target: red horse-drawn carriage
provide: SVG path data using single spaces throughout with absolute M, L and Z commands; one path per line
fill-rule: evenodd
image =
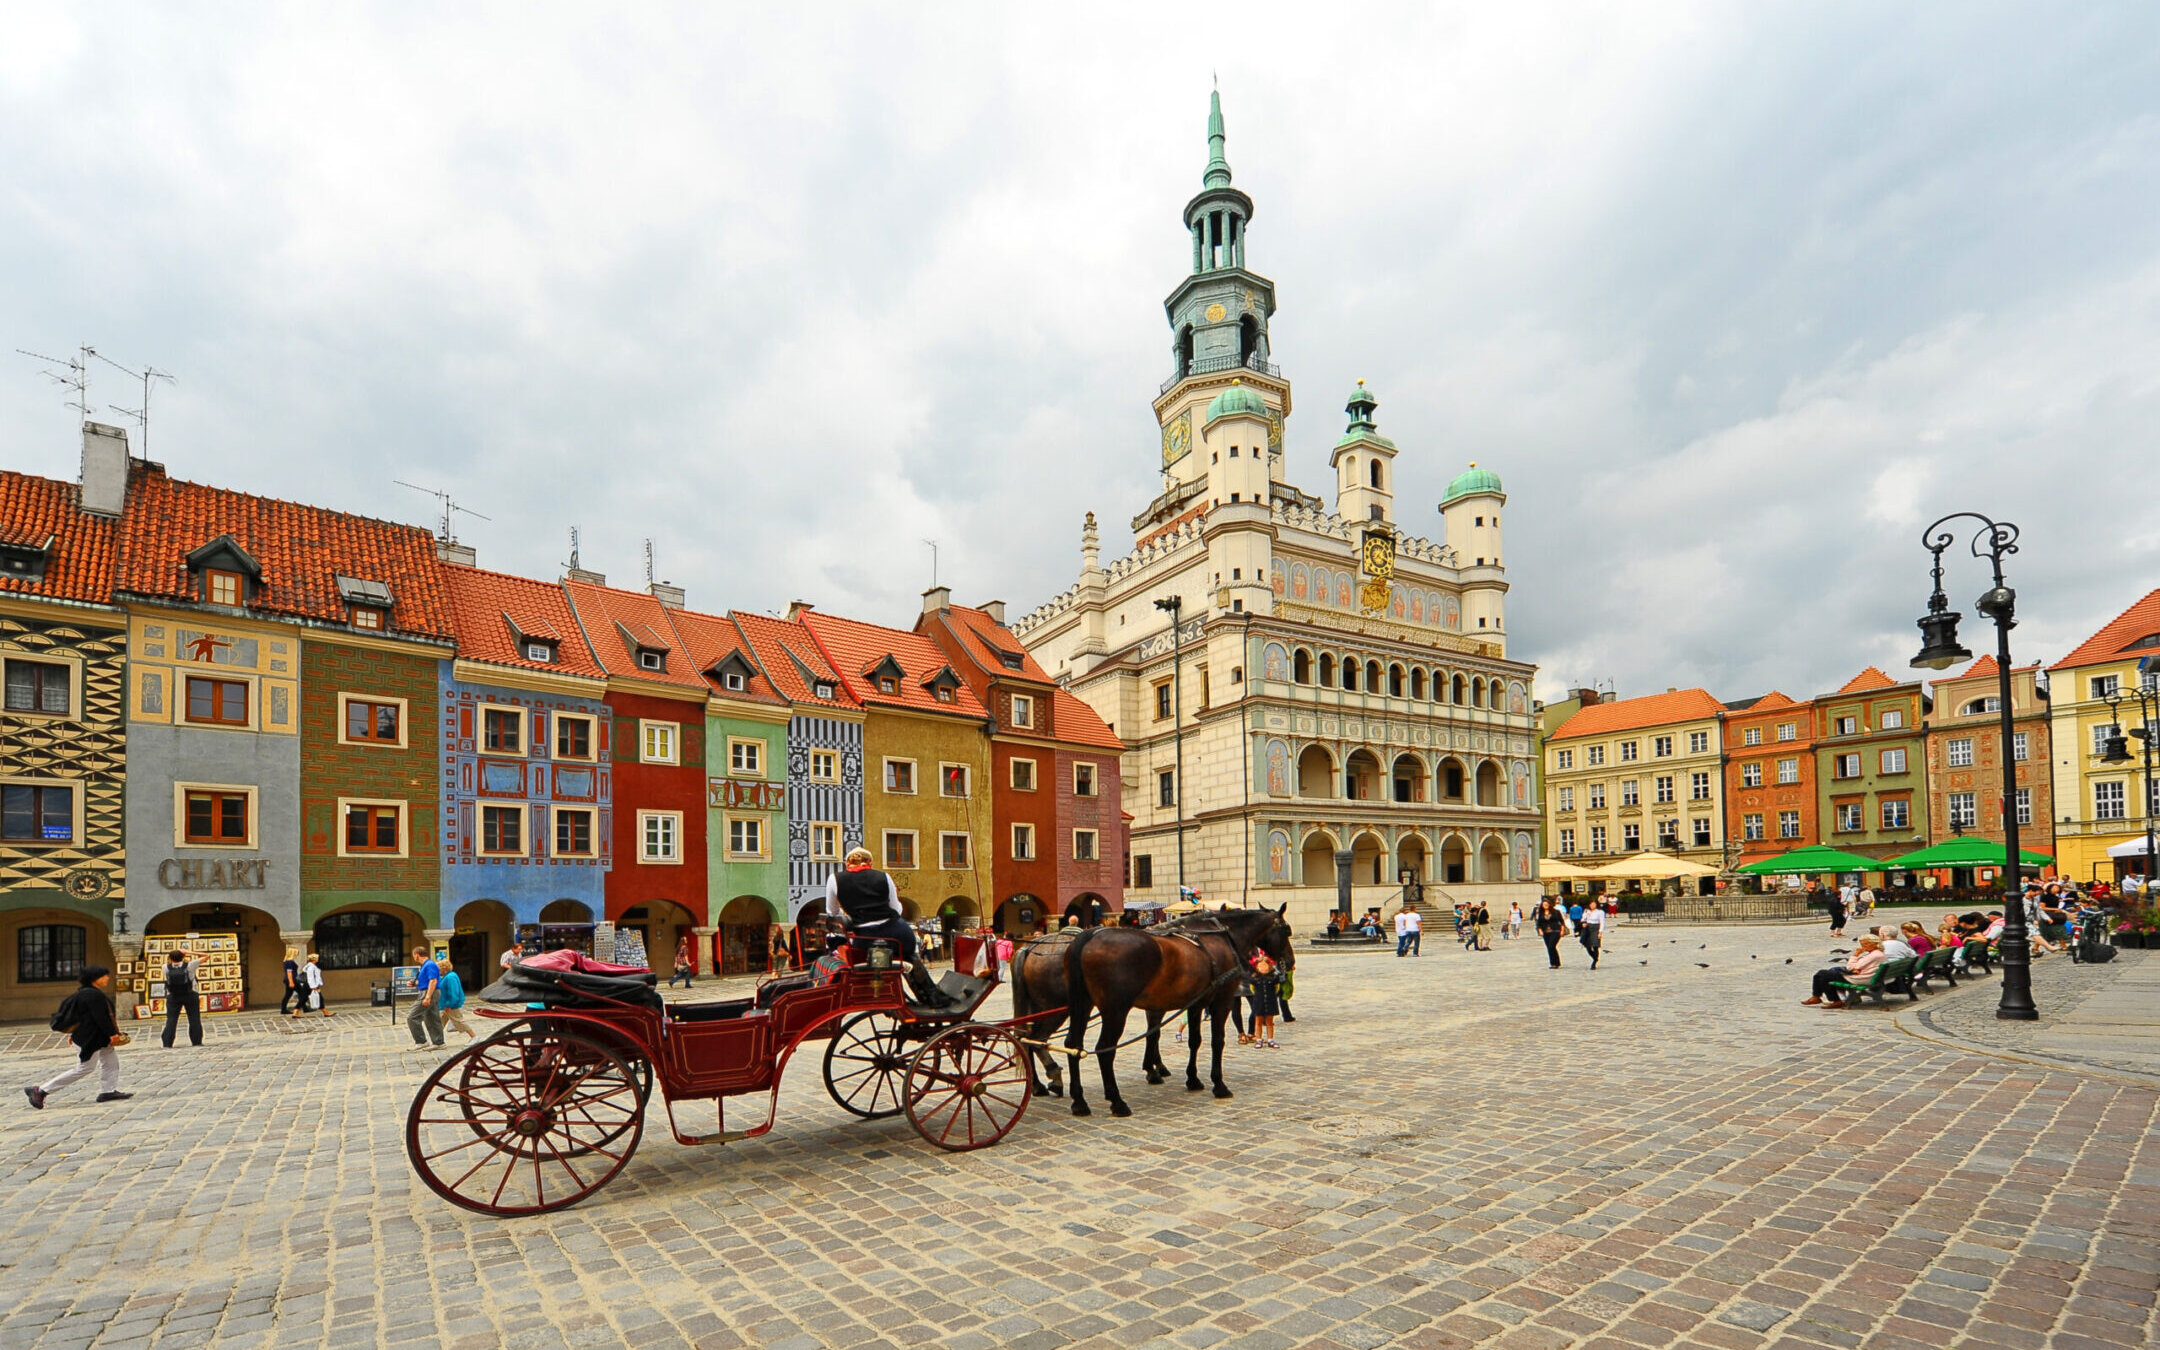
M 774 1126 L 783 1069 L 805 1043 L 823 1041 L 823 1079 L 834 1102 L 861 1119 L 904 1114 L 925 1141 L 961 1152 L 994 1144 L 1013 1129 L 1033 1095 L 1023 1036 L 1029 1019 L 985 1023 L 972 1018 L 998 984 L 995 973 L 973 975 L 981 944 L 962 937 L 939 990 L 949 1002 L 936 1010 L 909 1001 L 902 971 L 858 939 L 849 963 L 840 969 L 786 974 L 765 980 L 752 997 L 706 1002 L 662 1002 L 649 972 L 557 952 L 522 963 L 480 997 L 524 1003 L 518 1011 L 480 1010 L 510 1025 L 446 1058 L 424 1081 L 407 1114 L 407 1149 L 413 1165 L 433 1191 L 468 1209 L 498 1215 L 541 1213 L 575 1204 L 615 1178 L 640 1142 L 646 1106 L 656 1081 L 675 1137 L 683 1144 L 721 1143 L 762 1135 Z M 746 1129 L 726 1129 L 726 1098 L 767 1094 L 764 1119 Z M 709 1133 L 687 1133 L 676 1113 L 686 1103 L 710 1100 L 716 1127 Z

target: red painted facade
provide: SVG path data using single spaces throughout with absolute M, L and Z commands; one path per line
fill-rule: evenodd
M 665 900 L 683 906 L 702 924 L 708 924 L 704 703 L 611 690 L 605 700 L 613 714 L 612 734 L 614 758 L 613 864 L 605 888 L 607 918 L 618 921 L 628 909 Z M 673 862 L 647 861 L 645 849 L 646 813 L 675 815 L 676 844 Z M 644 762 L 644 726 L 647 722 L 675 724 L 676 763 Z

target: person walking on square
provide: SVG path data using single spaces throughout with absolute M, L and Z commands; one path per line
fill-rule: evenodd
M 695 953 L 691 936 L 684 933 L 679 942 L 674 956 L 673 967 L 668 983 L 671 989 L 679 978 L 687 990 L 694 987 L 693 981 Z
M 1546 947 L 1551 969 L 1560 969 L 1562 964 L 1559 955 L 1558 944 L 1567 931 L 1567 917 L 1551 897 L 1541 899 L 1533 917 L 1534 928 Z
M 466 1035 L 469 1042 L 480 1038 L 463 1013 L 466 998 L 461 979 L 454 966 L 442 969 L 438 989 L 437 1003 L 444 1026 Z
M 445 1045 L 442 1019 L 439 1004 L 441 990 L 442 970 L 426 947 L 415 947 L 410 954 L 419 968 L 416 983 L 418 996 L 406 1020 L 416 1049 L 441 1048 Z
M 1577 936 L 1580 943 L 1590 958 L 1592 970 L 1597 969 L 1600 961 L 1603 930 L 1606 916 L 1603 906 L 1593 903 L 1585 908 L 1578 922 Z
M 307 990 L 302 977 L 299 960 L 300 950 L 295 947 L 287 947 L 282 969 L 282 990 L 279 1011 L 281 1015 L 299 1016 L 307 1010 Z
M 324 1019 L 335 1015 L 328 1007 L 323 994 L 324 976 L 320 966 L 318 953 L 308 952 L 302 971 L 302 977 L 306 991 L 303 998 L 302 1009 L 314 1008 Z
M 1395 929 L 1397 940 L 1397 958 L 1413 954 L 1421 938 L 1421 917 L 1415 909 L 1405 905 L 1395 917 Z
M 162 1037 L 163 1047 L 172 1048 L 175 1044 L 178 1019 L 183 1008 L 188 1016 L 190 1045 L 200 1047 L 203 1041 L 198 975 L 202 957 L 186 949 L 175 949 L 167 954 L 167 963 L 163 971 L 167 1017 Z
M 120 1091 L 120 1062 L 116 1047 L 127 1043 L 130 1038 L 119 1030 L 108 993 L 111 973 L 103 966 L 87 965 L 81 970 L 79 988 L 60 1004 L 50 1021 L 53 1029 L 68 1034 L 80 1053 L 77 1063 L 41 1084 L 22 1088 L 32 1109 L 43 1109 L 51 1092 L 87 1076 L 95 1066 L 100 1078 L 99 1102 L 128 1100 L 133 1094 Z
M 1503 937 L 1511 941 L 1520 936 L 1524 918 L 1519 902 L 1511 902 L 1509 915 L 1503 929 Z
M 1826 900 L 1829 913 L 1831 936 L 1835 938 L 1843 938 L 1848 912 L 1842 894 L 1834 889 L 1821 892 Z
M 1471 914 L 1472 927 L 1475 949 L 1482 951 L 1491 951 L 1491 923 L 1489 909 L 1483 900 L 1474 903 Z

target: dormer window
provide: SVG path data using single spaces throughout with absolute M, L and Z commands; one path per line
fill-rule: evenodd
M 351 608 L 349 612 L 350 622 L 354 628 L 373 631 L 380 631 L 385 627 L 384 613 L 381 609 L 368 606 L 357 606 Z
M 370 631 L 381 631 L 388 627 L 388 616 L 395 598 L 387 586 L 378 581 L 341 575 L 334 577 L 338 590 L 347 607 L 348 621 L 354 628 Z
M 184 562 L 195 578 L 201 600 L 208 604 L 235 608 L 247 606 L 251 601 L 250 586 L 261 586 L 262 570 L 258 562 L 229 533 L 207 542 L 186 555 Z M 359 583 L 374 589 L 366 595 L 356 594 L 346 588 L 347 578 L 338 577 L 341 596 L 349 606 L 358 601 L 388 607 L 388 591 L 377 583 Z
M 722 679 L 723 687 L 730 691 L 740 692 L 746 688 L 746 681 L 741 673 L 730 671 L 723 674 Z
M 555 650 L 552 644 L 544 641 L 532 640 L 524 643 L 524 655 L 527 660 L 538 663 L 551 664 L 555 659 Z
M 750 680 L 758 672 L 740 650 L 733 650 L 707 668 L 706 674 L 725 691 L 741 693 L 747 691 Z
M 890 694 L 897 694 L 897 681 L 890 676 L 878 678 L 878 688 L 881 693 Z
M 42 581 L 49 563 L 54 536 L 48 534 L 42 541 L 34 543 L 20 540 L 0 540 L 0 575 L 17 580 L 32 582 Z
M 819 681 L 814 687 L 815 696 L 822 700 L 829 700 L 835 698 L 835 686 L 829 682 Z
M 641 649 L 637 654 L 637 663 L 641 670 L 652 672 L 660 672 L 665 670 L 665 656 L 663 652 L 646 649 Z
M 956 696 L 953 690 L 939 685 L 933 692 L 938 702 L 951 703 L 955 701 Z
M 240 573 L 213 569 L 205 572 L 205 599 L 212 604 L 236 607 L 243 605 L 244 580 Z

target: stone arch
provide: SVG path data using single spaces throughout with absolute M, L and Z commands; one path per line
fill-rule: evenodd
M 1378 660 L 1368 658 L 1365 664 L 1363 686 L 1366 693 L 1378 693 L 1382 691 L 1383 685 L 1382 669 Z
M 1438 880 L 1444 884 L 1460 884 L 1469 881 L 1469 847 L 1467 839 L 1459 833 L 1451 832 L 1442 839 L 1440 847 L 1440 866 Z
M 1065 906 L 1060 916 L 1060 924 L 1064 927 L 1067 923 L 1084 928 L 1099 927 L 1114 914 L 1108 903 L 1101 895 L 1092 892 L 1084 892 L 1077 895 Z
M 993 919 L 994 928 L 1002 935 L 1015 938 L 1023 938 L 1043 931 L 1049 922 L 1050 910 L 1044 902 L 1032 894 L 1020 893 L 1010 897 L 998 906 Z
M 1300 752 L 1297 763 L 1297 795 L 1301 797 L 1333 799 L 1338 796 L 1335 760 L 1327 748 L 1313 743 Z
M 709 958 L 716 973 L 726 975 L 764 972 L 772 967 L 772 927 L 782 917 L 779 908 L 765 898 L 751 893 L 731 898 L 720 910 Z
M 476 992 L 494 979 L 501 954 L 507 950 L 515 935 L 515 914 L 506 901 L 484 898 L 470 901 L 458 908 L 452 918 L 453 934 L 449 942 L 449 958 L 469 992 Z
M 1499 882 L 1508 880 L 1507 846 L 1499 836 L 1488 836 L 1481 843 L 1478 856 L 1479 868 L 1479 880 L 1485 882 Z
M 1402 872 L 1410 871 L 1412 881 L 1421 885 L 1430 881 L 1430 847 L 1420 832 L 1406 832 L 1396 843 L 1396 876 L 1399 881 Z
M 108 926 L 100 919 L 69 905 L 55 905 L 0 911 L 0 977 L 0 1019 L 48 1018 L 60 1000 L 78 988 L 81 966 L 92 963 L 116 970 Z M 115 974 L 113 987 L 116 991 L 132 981 Z M 30 949 L 24 949 L 25 930 L 46 930 L 30 935 Z M 40 977 L 29 980 L 19 978 L 27 972 Z
M 1415 753 L 1406 751 L 1397 755 L 1390 767 L 1390 800 L 1398 803 L 1423 802 L 1427 799 L 1428 775 L 1424 761 Z
M 1347 691 L 1356 691 L 1359 687 L 1359 662 L 1357 656 L 1346 654 L 1341 658 L 1341 687 Z
M 1335 658 L 1332 653 L 1322 652 L 1319 657 L 1319 686 L 1324 687 L 1335 687 Z
M 949 944 L 954 933 L 980 926 L 980 910 L 975 898 L 962 895 L 949 896 L 940 906 L 937 915 L 937 921 Z
M 1389 666 L 1387 673 L 1387 689 L 1390 697 L 1403 698 L 1406 693 L 1406 669 L 1399 663 L 1394 663 Z
M 1302 885 L 1333 888 L 1336 882 L 1334 856 L 1338 846 L 1331 834 L 1324 830 L 1315 830 L 1307 835 L 1300 846 L 1300 878 Z
M 1462 674 L 1458 673 L 1452 677 L 1452 702 L 1456 705 L 1463 705 L 1466 701 L 1466 680 Z
M 368 999 L 375 982 L 389 980 L 391 967 L 411 964 L 410 951 L 416 946 L 431 945 L 426 935 L 427 922 L 420 913 L 398 904 L 358 903 L 335 908 L 317 917 L 311 927 L 311 939 L 324 975 L 323 997 L 326 1002 Z M 282 945 L 266 960 L 255 952 L 245 929 L 242 933 L 248 976 L 248 1005 L 259 1006 L 258 989 L 267 994 L 273 1007 L 282 993 Z M 206 925 L 190 922 L 166 931 L 205 931 Z M 460 970 L 471 994 L 493 977 L 490 971 L 478 987 Z M 145 928 L 146 935 L 159 928 L 165 915 Z
M 1310 684 L 1312 680 L 1312 655 L 1307 649 L 1300 647 L 1294 650 L 1292 657 L 1292 682 L 1299 684 Z
M 1476 804 L 1482 806 L 1502 806 L 1502 775 L 1498 765 L 1492 760 L 1479 760 L 1476 772 Z
M 1486 682 L 1482 677 L 1473 677 L 1470 684 L 1470 707 L 1485 707 Z
M 626 930 L 637 933 L 644 946 L 648 968 L 665 973 L 672 970 L 674 957 L 685 938 L 689 939 L 694 958 L 697 942 L 694 932 L 700 921 L 686 905 L 659 897 L 626 909 L 617 920 L 618 936 Z M 608 952 L 595 953 L 602 960 L 614 959 Z
M 1470 799 L 1470 775 L 1468 767 L 1461 758 L 1451 754 L 1443 757 L 1439 765 L 1436 784 L 1438 800 L 1445 802 L 1467 803 Z
M 591 924 L 594 920 L 592 908 L 583 901 L 573 898 L 559 898 L 550 902 L 543 907 L 539 916 L 539 922 L 543 924 Z
M 1344 797 L 1353 800 L 1381 800 L 1381 767 L 1377 756 L 1368 749 L 1361 747 L 1349 753 L 1344 762 Z
M 1389 849 L 1376 833 L 1368 830 L 1360 832 L 1352 841 L 1352 874 L 1354 885 L 1386 885 L 1391 879 L 1388 874 Z
M 1424 701 L 1426 697 L 1427 679 L 1425 670 L 1421 667 L 1413 667 L 1410 672 L 1411 698 L 1415 701 Z

